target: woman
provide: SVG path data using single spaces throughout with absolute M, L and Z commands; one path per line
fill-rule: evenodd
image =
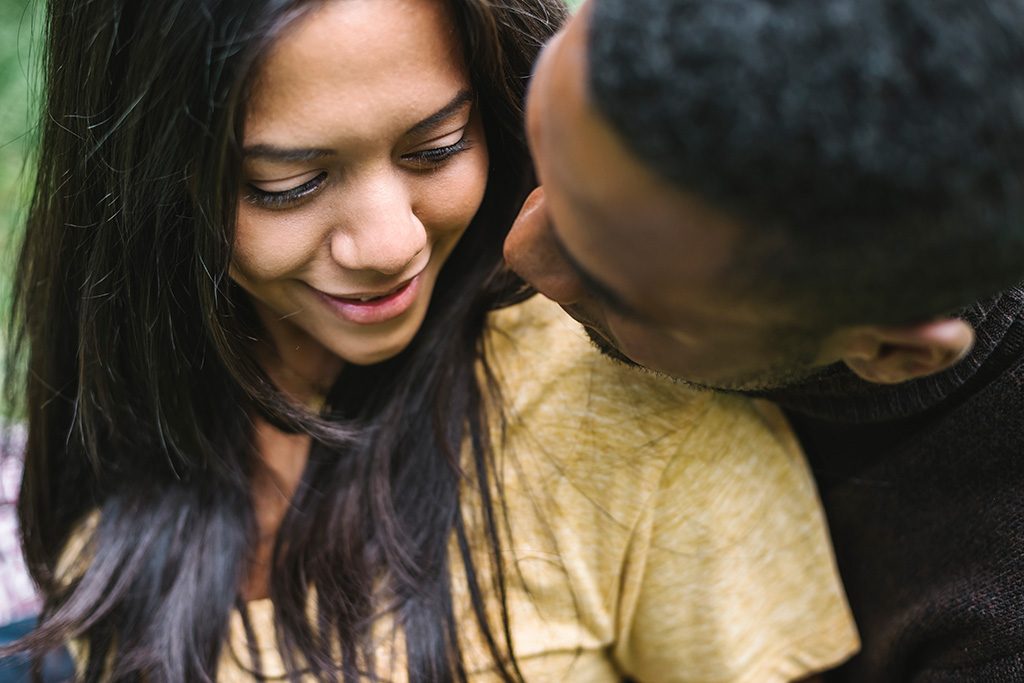
M 808 478 L 781 429 L 747 402 L 691 393 L 613 366 L 588 348 L 577 329 L 540 300 L 489 313 L 514 301 L 517 288 L 500 266 L 501 239 L 532 179 L 520 132 L 523 88 L 536 52 L 563 17 L 554 0 L 477 1 L 391 0 L 151 2 L 56 0 L 50 3 L 44 126 L 36 191 L 18 275 L 29 432 L 20 513 L 29 565 L 48 602 L 40 626 L 25 644 L 37 654 L 70 639 L 84 680 L 207 681 L 278 677 L 294 680 L 615 680 L 624 673 L 648 681 L 682 680 L 702 666 L 735 668 L 725 679 L 785 680 L 840 660 L 854 641 Z M 783 601 L 766 588 L 777 580 L 802 587 Z M 770 462 L 766 482 L 746 467 Z M 713 623 L 736 618 L 725 638 Z M 688 499 L 701 508 L 683 512 L 674 506 Z M 694 619 L 711 628 L 694 638 Z M 750 634 L 767 633 L 749 650 Z

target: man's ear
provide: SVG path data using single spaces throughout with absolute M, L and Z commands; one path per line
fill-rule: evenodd
M 938 373 L 954 365 L 969 352 L 974 342 L 974 330 L 968 323 L 959 319 L 949 319 L 908 326 L 859 326 L 840 329 L 832 335 L 827 343 L 827 353 L 832 359 L 843 361 L 855 374 L 868 381 L 881 384 L 895 384 Z

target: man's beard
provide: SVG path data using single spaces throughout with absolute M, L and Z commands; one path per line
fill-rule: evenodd
M 609 339 L 608 334 L 601 331 L 601 326 L 597 325 L 590 316 L 585 313 L 579 306 L 562 306 L 563 310 L 578 323 L 582 326 L 589 339 L 602 355 L 615 361 L 633 368 L 648 370 L 643 366 L 637 363 L 622 353 Z
M 684 386 L 699 391 L 715 390 L 715 388 L 690 381 L 682 378 L 674 377 L 665 373 L 648 368 L 629 358 L 618 349 L 599 332 L 593 328 L 583 324 L 584 330 L 592 343 L 598 350 L 605 357 L 636 370 L 659 377 L 672 383 Z
M 593 328 L 587 325 L 582 325 L 590 340 L 599 351 L 603 355 L 613 360 L 634 368 L 644 368 L 642 366 L 626 356 L 607 340 L 605 336 Z
M 826 369 L 813 366 L 809 349 L 800 346 L 790 361 L 771 368 L 763 369 L 745 376 L 739 375 L 715 384 L 704 383 L 668 374 L 648 368 L 629 358 L 610 342 L 607 337 L 595 328 L 589 325 L 581 323 L 590 340 L 602 355 L 614 361 L 698 391 L 715 391 L 727 393 L 757 396 L 766 396 L 775 391 L 798 384 L 823 373 Z

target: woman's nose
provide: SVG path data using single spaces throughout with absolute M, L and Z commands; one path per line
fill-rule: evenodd
M 336 263 L 349 270 L 373 271 L 388 275 L 399 275 L 406 271 L 411 263 L 428 247 L 427 229 L 413 211 L 409 196 L 402 184 L 397 182 L 378 181 L 361 189 L 351 188 L 347 195 L 344 220 L 333 232 L 330 243 L 332 257 Z
M 564 257 L 556 236 L 553 232 L 547 212 L 543 188 L 541 187 L 533 191 L 525 202 L 506 239 L 504 246 L 505 259 L 512 269 L 541 293 L 561 305 L 572 305 L 584 297 L 583 284 L 570 264 Z

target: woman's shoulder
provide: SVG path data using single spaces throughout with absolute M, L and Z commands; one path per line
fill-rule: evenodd
M 796 447 L 784 418 L 773 406 L 747 397 L 704 390 L 607 357 L 589 339 L 581 325 L 564 313 L 559 306 L 538 295 L 520 304 L 492 313 L 487 339 L 488 359 L 502 392 L 503 407 L 510 415 L 536 423 L 563 423 L 567 429 L 585 426 L 589 432 L 639 439 L 647 456 L 658 449 L 653 447 L 655 440 L 669 439 L 672 453 L 683 443 L 694 453 L 766 439 L 789 451 Z
M 492 313 L 487 338 L 488 359 L 500 382 L 505 401 L 521 407 L 537 402 L 552 404 L 556 398 L 574 403 L 591 403 L 589 409 L 620 413 L 625 406 L 611 404 L 628 400 L 649 414 L 664 406 L 680 407 L 684 405 L 693 410 L 708 402 L 710 395 L 640 368 L 631 366 L 604 355 L 588 337 L 582 326 L 570 317 L 556 304 L 539 295 L 524 302 Z
M 544 624 L 558 623 L 558 595 L 574 596 L 564 633 L 550 627 L 526 641 L 539 651 L 550 644 L 612 646 L 618 664 L 639 680 L 789 680 L 840 661 L 856 647 L 856 638 L 836 574 L 813 481 L 785 418 L 771 405 L 742 396 L 700 390 L 602 357 L 578 325 L 553 304 L 537 298 L 494 315 L 490 342 L 495 373 L 504 395 L 505 441 L 497 453 L 504 458 L 505 490 L 512 521 L 516 565 L 532 595 L 548 596 Z
M 488 357 L 500 387 L 508 434 L 514 440 L 518 457 L 530 460 L 539 473 L 553 467 L 560 475 L 605 487 L 628 490 L 633 497 L 665 485 L 664 476 L 682 466 L 689 481 L 671 482 L 697 493 L 708 490 L 703 484 L 726 473 L 743 471 L 748 467 L 763 471 L 803 469 L 803 460 L 785 420 L 773 406 L 741 396 L 702 390 L 606 357 L 590 341 L 580 325 L 566 315 L 557 305 L 540 296 L 492 314 L 488 343 Z

